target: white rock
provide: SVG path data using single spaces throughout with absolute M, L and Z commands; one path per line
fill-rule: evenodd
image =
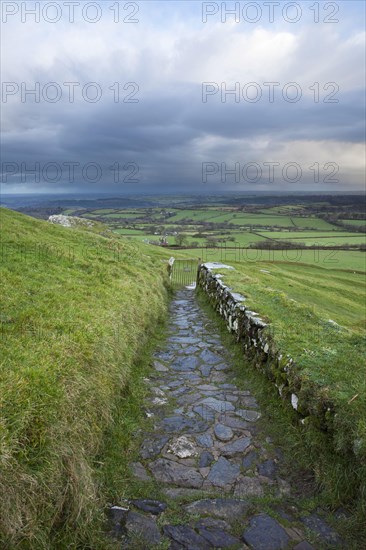
M 93 221 L 83 218 L 76 217 L 72 216 L 58 215 L 52 215 L 47 219 L 51 223 L 61 225 L 64 227 L 81 226 L 91 227 L 95 225 Z
M 210 270 L 213 269 L 229 269 L 233 270 L 235 269 L 231 266 L 217 262 L 208 262 L 203 264 L 206 268 Z
M 71 227 L 72 225 L 69 217 L 68 216 L 60 215 L 53 215 L 49 216 L 48 220 L 50 223 L 57 224 L 61 225 L 65 227 Z
M 298 398 L 295 394 L 291 394 L 291 403 L 292 407 L 296 410 L 298 409 L 298 403 L 299 399 Z
M 231 292 L 231 295 L 235 301 L 240 302 L 244 301 L 247 299 L 244 296 L 239 293 L 233 292 Z
M 196 456 L 198 455 L 198 453 L 194 443 L 185 436 L 181 436 L 174 441 L 169 445 L 168 452 L 174 454 L 180 458 L 186 458 Z
M 153 399 L 152 403 L 155 405 L 165 405 L 167 403 L 167 399 L 165 398 L 163 398 L 157 397 Z

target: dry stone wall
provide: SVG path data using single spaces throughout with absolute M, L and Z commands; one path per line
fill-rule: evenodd
M 242 347 L 245 354 L 257 368 L 264 373 L 276 385 L 279 395 L 284 399 L 289 400 L 292 406 L 299 414 L 300 423 L 305 424 L 309 422 L 315 423 L 323 430 L 331 430 L 334 416 L 334 407 L 325 395 L 321 398 L 321 389 L 317 387 L 308 380 L 302 378 L 298 368 L 292 358 L 282 350 L 278 349 L 271 335 L 271 327 L 261 318 L 257 312 L 253 311 L 245 304 L 246 298 L 227 287 L 222 280 L 223 275 L 216 272 L 217 269 L 224 272 L 233 267 L 217 263 L 207 263 L 199 265 L 197 279 L 197 287 L 206 293 L 211 303 L 226 323 L 228 330 L 236 336 L 236 340 Z

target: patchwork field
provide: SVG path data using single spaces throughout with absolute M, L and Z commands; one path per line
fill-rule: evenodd
M 267 208 L 251 206 L 245 207 L 215 206 L 211 205 L 187 208 L 172 206 L 128 209 L 108 208 L 85 209 L 81 211 L 74 211 L 75 215 L 104 222 L 116 233 L 138 241 L 167 246 L 176 246 L 191 250 L 196 256 L 196 248 L 203 247 L 230 246 L 248 248 L 259 248 L 258 243 L 262 247 L 289 248 L 289 243 L 297 244 L 301 247 L 330 247 L 359 249 L 366 246 L 365 234 L 360 232 L 363 220 L 353 220 L 342 230 L 344 220 L 344 206 L 337 215 L 337 209 L 326 201 L 309 204 L 284 204 Z M 73 214 L 72 210 L 67 208 L 66 213 Z

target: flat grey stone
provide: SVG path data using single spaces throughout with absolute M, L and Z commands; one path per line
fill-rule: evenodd
M 130 463 L 129 467 L 130 467 L 133 476 L 141 481 L 151 481 L 152 479 L 145 468 L 144 467 L 140 462 L 136 462 L 134 463 Z
M 159 544 L 161 540 L 161 536 L 158 528 L 154 519 L 148 517 L 143 515 L 136 512 L 129 512 L 127 516 L 125 527 L 129 536 L 136 536 L 143 539 L 150 544 Z
M 161 451 L 164 446 L 169 440 L 169 436 L 157 436 L 155 437 L 150 437 L 144 440 L 141 446 L 140 452 L 140 456 L 145 459 L 148 458 L 153 458 L 158 455 L 159 455 Z
M 112 524 L 111 528 L 108 532 L 109 537 L 116 540 L 125 539 L 126 535 L 126 531 L 124 526 L 122 524 L 118 523 L 116 524 Z
M 136 507 L 140 509 L 145 512 L 150 513 L 154 515 L 158 515 L 162 513 L 162 512 L 166 510 L 167 506 L 166 504 L 156 500 L 146 499 L 134 499 L 136 500 L 131 500 L 131 503 Z
M 228 411 L 233 411 L 236 409 L 235 408 L 230 402 L 216 399 L 212 397 L 208 397 L 208 398 L 203 399 L 201 403 L 211 408 L 217 412 L 222 413 L 224 413 Z
M 239 479 L 235 485 L 234 494 L 235 498 L 256 497 L 261 497 L 264 493 L 263 488 L 259 479 L 254 477 L 244 477 Z
M 166 384 L 170 387 L 168 388 L 173 388 L 178 387 L 182 385 L 182 382 L 178 380 L 174 380 L 170 382 L 167 383 L 169 384 Z
M 189 355 L 178 359 L 171 364 L 171 368 L 175 371 L 194 371 L 199 366 L 200 362 L 198 358 L 194 356 L 189 356 Z
M 230 521 L 244 518 L 249 508 L 249 504 L 244 501 L 233 499 L 203 499 L 184 506 L 186 511 L 191 514 L 212 516 L 216 518 L 222 518 Z
M 199 534 L 210 543 L 211 547 L 223 549 L 226 548 L 231 548 L 235 545 L 240 544 L 240 540 L 234 537 L 228 533 L 221 529 L 213 528 L 209 529 L 199 529 Z
M 278 522 L 266 514 L 260 514 L 253 517 L 250 521 L 250 527 L 244 531 L 242 538 L 253 550 L 283 550 L 287 549 L 290 539 L 285 530 Z
M 149 464 L 149 468 L 153 474 L 156 480 L 167 483 L 171 483 L 181 487 L 200 488 L 203 483 L 203 479 L 200 473 L 193 468 L 185 466 L 176 462 L 161 458 Z
M 239 399 L 240 406 L 246 408 L 253 409 L 251 408 L 255 409 L 259 408 L 259 406 L 255 398 L 251 396 L 241 396 Z
M 159 372 L 168 372 L 169 370 L 168 368 L 158 361 L 154 361 L 153 365 L 155 370 Z
M 213 372 L 215 373 L 211 374 L 211 382 L 212 382 L 216 383 L 221 382 L 226 379 L 226 377 L 225 373 L 221 372 Z
M 174 540 L 179 546 L 179 548 L 184 549 L 191 550 L 195 549 L 200 550 L 204 550 L 212 548 L 211 544 L 202 537 L 195 532 L 191 527 L 183 525 L 167 525 L 163 527 L 164 535 Z
M 201 352 L 200 357 L 206 364 L 210 364 L 212 365 L 216 363 L 220 363 L 222 361 L 222 357 L 221 356 L 216 354 L 211 351 L 206 349 Z
M 194 419 L 186 418 L 179 416 L 164 418 L 161 423 L 162 430 L 169 433 L 178 433 L 183 430 L 187 433 L 194 433 L 206 431 L 209 428 L 206 422 Z
M 203 451 L 200 456 L 199 465 L 200 468 L 204 468 L 210 466 L 214 460 L 214 458 L 212 454 L 208 451 Z
M 237 440 L 227 444 L 221 448 L 221 452 L 224 456 L 228 456 L 230 457 L 235 455 L 239 453 L 243 453 L 250 445 L 252 440 L 251 437 L 244 437 L 237 439 Z
M 190 372 L 182 372 L 180 373 L 180 377 L 184 379 L 189 381 L 191 383 L 202 383 L 202 378 L 196 373 L 192 371 L 188 371 Z
M 214 369 L 217 371 L 222 371 L 227 370 L 229 369 L 229 365 L 228 365 L 224 363 L 220 363 L 222 364 L 214 365 Z
M 190 327 L 189 322 L 185 320 L 181 320 L 177 319 L 173 324 L 173 326 L 176 326 L 183 329 L 189 329 Z
M 231 428 L 226 426 L 222 424 L 216 424 L 214 428 L 214 431 L 216 438 L 222 441 L 227 441 L 231 440 L 234 435 L 234 434 Z
M 235 403 L 238 399 L 236 395 L 234 395 L 226 394 L 226 398 L 228 402 L 229 400 L 231 403 Z
M 258 459 L 258 453 L 255 451 L 251 451 L 244 457 L 242 461 L 242 465 L 244 469 L 248 469 L 251 468 Z
M 276 463 L 271 459 L 269 459 L 262 463 L 258 464 L 257 468 L 260 475 L 273 479 L 276 477 L 277 467 Z
M 211 371 L 213 367 L 214 366 L 208 365 L 202 365 L 200 368 L 200 372 L 201 372 L 203 377 L 207 377 L 210 376 Z
M 201 341 L 197 338 L 188 336 L 176 336 L 168 338 L 170 339 L 167 340 L 174 343 L 187 344 L 197 344 Z
M 207 434 L 203 434 L 196 437 L 196 440 L 199 445 L 206 448 L 212 448 L 214 444 L 211 435 Z
M 317 534 L 321 541 L 325 543 L 329 546 L 335 547 L 341 544 L 341 539 L 337 533 L 321 518 L 317 514 L 312 514 L 306 517 L 302 517 L 301 519 L 305 526 L 312 531 Z
M 109 520 L 115 525 L 120 523 L 120 522 L 126 518 L 129 511 L 128 507 L 117 506 L 113 506 L 109 509 L 108 514 Z
M 224 529 L 222 530 L 230 529 L 230 525 L 225 520 L 208 517 L 207 517 L 199 519 L 196 523 L 195 526 L 196 529 L 208 529 L 212 528 L 217 529 Z
M 188 405 L 193 404 L 201 399 L 201 394 L 197 393 L 193 393 L 191 394 L 183 395 L 177 399 L 177 403 L 180 405 Z
M 182 351 L 187 355 L 192 355 L 196 354 L 199 350 L 200 348 L 196 346 L 186 346 L 188 347 L 183 347 L 183 349 Z
M 174 397 L 180 396 L 184 394 L 189 392 L 190 390 L 190 388 L 186 386 L 182 386 L 178 388 L 172 391 L 171 391 L 170 395 Z
M 203 420 L 211 422 L 215 419 L 215 414 L 214 410 L 213 410 L 206 405 L 202 404 L 199 404 L 193 408 L 193 412 L 201 416 Z
M 240 474 L 240 469 L 238 465 L 230 463 L 228 460 L 221 456 L 216 463 L 212 467 L 208 475 L 207 479 L 214 485 L 220 487 L 225 487 L 228 485 L 232 485 L 235 480 Z
M 236 414 L 245 420 L 249 422 L 254 422 L 258 420 L 261 416 L 261 413 L 255 411 L 242 409 L 238 409 L 237 411 L 236 409 Z
M 219 400 L 226 401 L 227 399 L 225 395 L 225 393 L 221 392 L 217 389 L 215 391 L 209 390 L 200 390 L 203 395 L 208 397 L 212 397 Z
M 251 426 L 251 424 L 247 422 L 236 417 L 232 416 L 228 414 L 226 414 L 219 417 L 219 422 L 231 428 L 236 429 L 248 430 Z
M 153 355 L 156 357 L 156 358 L 167 362 L 173 360 L 174 356 L 174 353 L 170 351 L 166 351 L 162 352 L 159 352 Z

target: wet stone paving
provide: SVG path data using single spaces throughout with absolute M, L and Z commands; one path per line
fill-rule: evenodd
M 262 432 L 260 426 L 261 411 L 255 398 L 249 391 L 240 389 L 233 383 L 229 352 L 222 346 L 217 326 L 200 307 L 192 289 L 184 289 L 176 292 L 170 311 L 169 334 L 164 348 L 155 353 L 152 373 L 147 382 L 152 392 L 145 406 L 147 416 L 153 420 L 153 428 L 143 436 L 138 461 L 130 464 L 134 477 L 141 482 L 157 482 L 165 499 L 156 500 L 152 494 L 148 498 L 132 499 L 122 505 L 113 506 L 110 511 L 111 533 L 123 540 L 121 548 L 147 549 L 162 548 L 171 550 L 186 549 L 248 549 L 258 550 L 343 548 L 340 538 L 321 514 L 302 515 L 292 495 L 290 483 L 281 477 L 281 453 Z M 169 522 L 167 512 L 171 501 L 179 502 L 183 521 Z

